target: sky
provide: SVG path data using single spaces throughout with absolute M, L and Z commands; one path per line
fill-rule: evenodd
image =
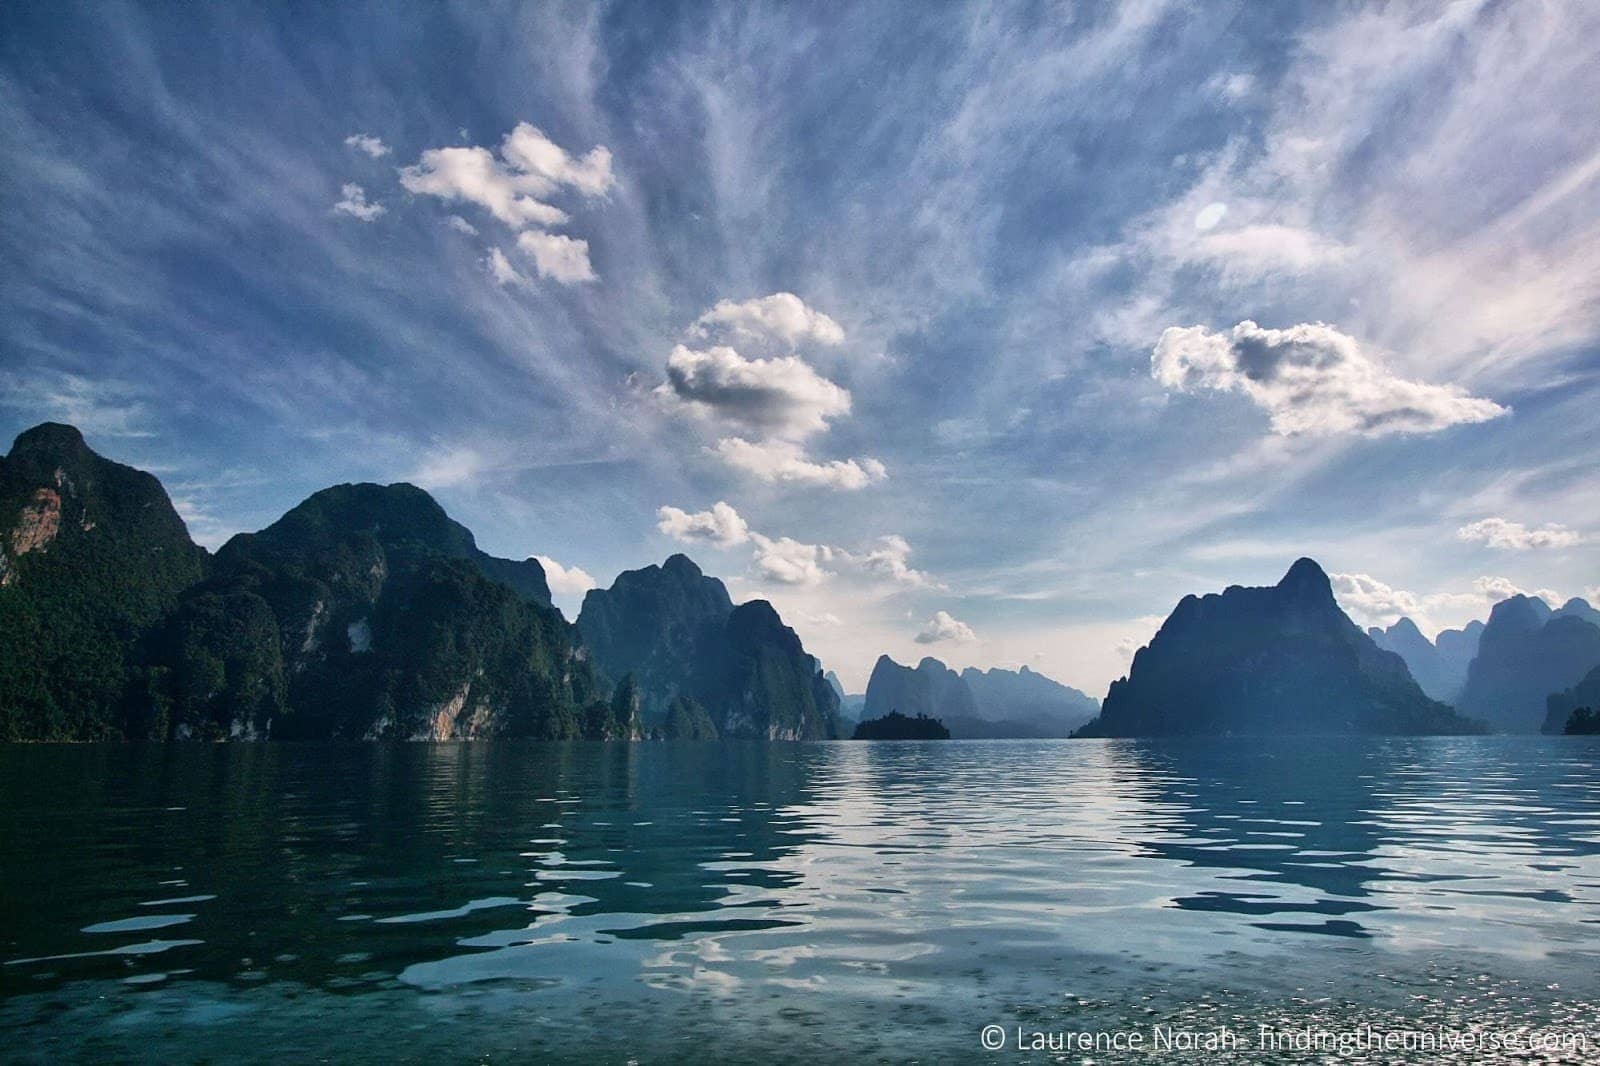
M 338 481 L 409 481 L 427 488 L 496 555 L 542 558 L 569 619 L 589 586 L 683 550 L 743 599 L 766 598 L 855 692 L 878 656 L 1036 669 L 1099 696 L 1182 595 L 1273 582 L 1302 554 L 1329 570 L 1342 606 L 1363 626 L 1412 615 L 1427 633 L 1466 622 L 1512 591 L 1595 598 L 1600 579 L 1600 66 L 1600 6 L 1588 3 L 1129 3 L 1119 4 L 0 4 L 0 437 L 49 418 L 79 424 L 97 451 L 160 475 L 197 540 L 213 548 Z

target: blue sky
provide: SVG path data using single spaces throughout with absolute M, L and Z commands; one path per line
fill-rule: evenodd
M 0 9 L 0 433 L 50 418 L 76 421 L 101 452 L 159 473 L 204 544 L 263 524 L 330 482 L 411 480 L 426 486 L 496 554 L 547 558 L 570 616 L 586 585 L 684 549 L 744 597 L 770 597 L 826 664 L 859 689 L 877 653 L 1037 668 L 1099 695 L 1183 593 L 1273 581 L 1301 553 L 1322 561 L 1358 622 L 1417 616 L 1427 630 L 1477 617 L 1512 588 L 1584 595 L 1600 583 L 1600 433 L 1600 68 L 1591 60 L 1600 12 L 1591 4 L 1129 4 L 1115 5 L 6 5 Z

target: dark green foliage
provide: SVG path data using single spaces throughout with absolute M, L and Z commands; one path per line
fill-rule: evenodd
M 335 737 L 445 738 L 508 735 L 557 738 L 638 736 L 634 698 L 606 703 L 601 681 L 575 648 L 574 632 L 550 604 L 541 566 L 487 557 L 427 493 L 408 485 L 340 485 L 312 496 L 264 531 L 231 539 L 208 568 L 155 478 L 95 456 L 71 427 L 45 425 L 25 433 L 0 465 L 0 735 L 8 739 Z
M 1565 735 L 1600 735 L 1600 711 L 1589 708 L 1580 707 L 1572 711 L 1565 725 L 1564 731 Z
M 666 740 L 710 741 L 718 739 L 718 733 L 715 725 L 706 711 L 699 703 L 689 698 L 680 696 L 673 699 L 668 708 L 666 717 L 660 731 L 660 736 Z
M 1149 645 L 1136 654 L 1128 677 L 1112 683 L 1100 716 L 1077 733 L 1081 736 L 1141 736 L 1253 734 L 1454 734 L 1481 731 L 1481 727 L 1422 694 L 1398 654 L 1380 649 L 1339 610 L 1326 575 L 1311 559 L 1296 562 L 1278 585 L 1265 588 L 1232 587 L 1219 595 L 1184 597 Z
M 189 596 L 147 636 L 143 655 L 147 664 L 130 691 L 126 735 L 154 739 L 254 739 L 266 736 L 273 722 L 286 712 L 286 682 L 277 621 L 266 601 L 248 589 L 222 587 Z
M 853 740 L 950 740 L 950 732 L 938 719 L 919 714 L 913 717 L 892 711 L 881 717 L 862 720 L 855 728 Z
M 257 589 L 277 618 L 290 681 L 288 705 L 274 736 L 425 739 L 512 735 L 553 739 L 618 735 L 615 727 L 598 721 L 591 732 L 586 706 L 599 698 L 600 685 L 587 664 L 575 657 L 571 629 L 558 613 L 488 575 L 464 528 L 449 520 L 431 498 L 410 486 L 339 486 L 317 494 L 260 534 L 235 537 L 217 556 L 230 579 Z
M 120 735 L 123 696 L 130 679 L 130 653 L 139 634 L 175 602 L 180 591 L 203 577 L 206 562 L 155 477 L 96 456 L 73 427 L 47 423 L 22 433 L 0 465 L 0 740 L 93 739 Z
M 267 566 L 298 567 L 310 558 L 336 562 L 341 553 L 354 547 L 359 555 L 371 557 L 360 550 L 363 540 L 383 547 L 389 554 L 402 557 L 419 554 L 467 560 L 489 579 L 512 589 L 522 598 L 549 608 L 552 602 L 542 566 L 532 557 L 520 562 L 492 557 L 479 550 L 469 529 L 452 520 L 428 492 L 409 484 L 341 484 L 315 493 L 263 531 L 234 537 L 218 551 L 218 561 L 228 567 L 245 558 Z M 370 585 L 375 575 L 360 569 L 357 558 L 333 569 L 335 576 L 353 581 L 354 587 L 334 586 L 341 595 Z

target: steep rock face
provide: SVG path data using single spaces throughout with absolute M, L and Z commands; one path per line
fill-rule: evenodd
M 1471 661 L 1476 657 L 1485 625 L 1482 621 L 1474 620 L 1459 630 L 1450 629 L 1439 631 L 1434 641 L 1440 665 L 1446 684 L 1451 686 L 1450 695 L 1444 702 L 1454 703 L 1459 697 L 1461 688 L 1464 686 Z
M 837 696 L 812 657 L 805 653 L 798 635 L 784 623 L 769 602 L 757 599 L 735 607 L 725 626 L 725 658 L 719 676 L 703 676 L 701 688 L 722 737 L 762 737 L 772 740 L 824 740 L 835 735 L 838 706 Z M 718 656 L 712 655 L 707 665 L 715 664 Z
M 978 714 L 998 735 L 1028 737 L 1066 737 L 1093 718 L 1099 712 L 1099 702 L 1081 691 L 1059 683 L 1025 666 L 1016 671 L 993 668 L 983 671 L 970 667 L 962 671 L 961 677 L 973 695 Z M 952 735 L 959 735 L 952 725 Z
M 410 485 L 341 485 L 315 494 L 267 529 L 231 539 L 217 554 L 215 577 L 187 591 L 179 607 L 144 643 L 142 683 L 136 690 L 129 731 L 152 737 L 183 736 L 442 740 L 508 735 L 560 738 L 635 732 L 633 725 L 612 723 L 593 672 L 577 652 L 571 629 L 554 609 L 539 602 L 543 570 L 485 556 L 429 495 Z
M 1600 665 L 1600 628 L 1588 622 L 1580 609 L 1553 611 L 1539 598 L 1517 595 L 1494 606 L 1457 705 L 1459 712 L 1482 720 L 1500 732 L 1537 732 L 1545 725 L 1548 696 L 1575 686 L 1589 671 Z
M 895 711 L 907 717 L 926 716 L 947 722 L 954 719 L 977 719 L 978 711 L 972 692 L 962 678 L 942 662 L 931 657 L 924 657 L 915 668 L 903 666 L 883 654 L 877 661 L 870 677 L 862 714 L 863 719 L 882 718 Z
M 90 739 L 121 734 L 122 697 L 129 673 L 128 651 L 137 635 L 175 602 L 180 591 L 204 576 L 206 553 L 195 545 L 156 477 L 98 456 L 74 427 L 48 422 L 22 433 L 0 463 L 0 739 Z
M 1564 733 L 1574 712 L 1581 708 L 1600 713 L 1600 666 L 1596 666 L 1575 685 L 1569 689 L 1549 695 L 1546 702 L 1546 716 L 1542 729 L 1543 733 L 1560 735 Z
M 690 559 L 678 553 L 662 564 L 620 574 L 611 587 L 588 592 L 576 625 L 596 663 L 609 675 L 636 679 L 646 721 L 662 723 L 672 704 L 682 696 L 701 707 L 721 737 L 763 737 L 771 739 L 819 739 L 834 735 L 839 699 L 797 637 L 765 600 L 734 606 L 722 582 L 703 573 Z
M 1220 594 L 1184 597 L 1148 646 L 1136 653 L 1128 677 L 1112 683 L 1099 717 L 1079 731 L 1079 736 L 1136 736 L 1310 733 L 1421 734 L 1472 732 L 1477 728 L 1422 692 L 1398 655 L 1378 648 L 1337 606 L 1327 576 L 1315 562 L 1301 558 L 1276 586 L 1260 588 L 1231 587 Z
M 621 573 L 609 589 L 594 589 L 587 592 L 576 624 L 584 642 L 599 667 L 612 677 L 632 676 L 639 685 L 645 716 L 660 717 L 675 696 L 693 693 L 694 666 L 718 645 L 733 604 L 722 581 L 706 575 L 686 555 L 674 554 L 664 564 Z

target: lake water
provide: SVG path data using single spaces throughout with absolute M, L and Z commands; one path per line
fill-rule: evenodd
M 1243 1044 L 1195 1046 L 1160 1060 L 1262 1061 L 1258 1030 L 1508 1032 L 1539 1043 L 1588 1032 L 1589 1050 L 1548 1048 L 1532 1061 L 1600 1061 L 1600 738 L 1442 738 L 1272 742 L 1014 741 L 952 743 L 0 747 L 0 1056 L 8 1060 L 745 1061 L 956 1061 L 981 1059 L 980 1030 L 1003 1026 L 997 1061 L 1018 1061 L 1017 1033 L 1118 1032 L 1196 1042 L 1226 1026 Z M 1358 1050 L 1344 1061 L 1487 1061 L 1510 1056 Z

